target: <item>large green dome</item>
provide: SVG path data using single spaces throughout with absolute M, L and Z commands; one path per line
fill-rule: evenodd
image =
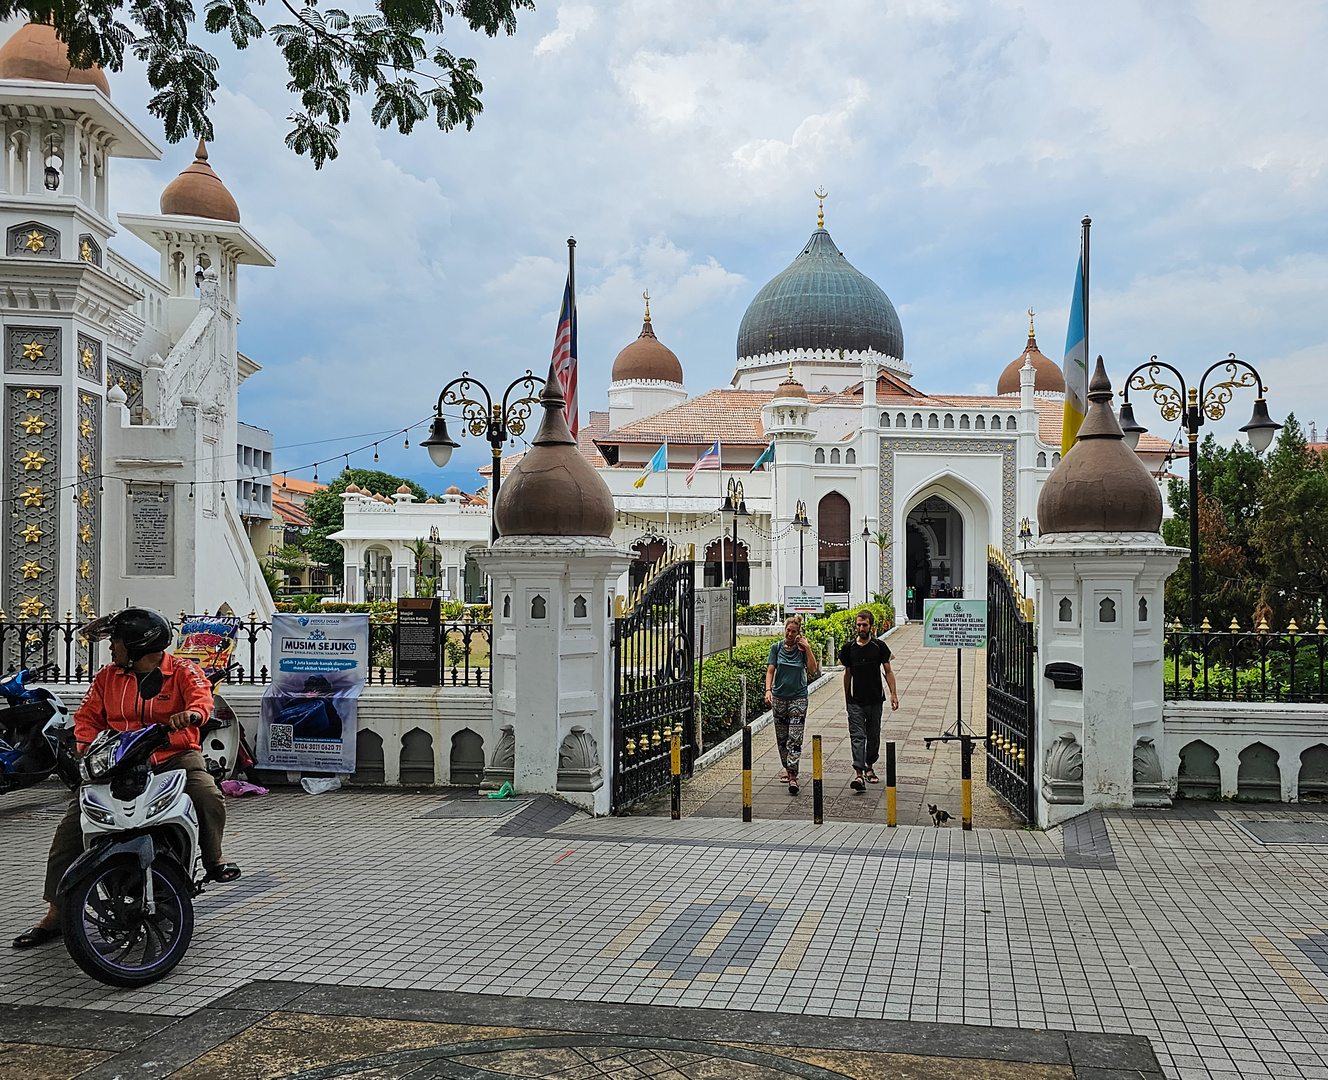
M 737 359 L 790 350 L 844 349 L 850 351 L 873 351 L 903 360 L 903 336 L 900 322 L 892 302 L 880 287 L 851 265 L 824 228 L 817 228 L 792 264 L 762 287 L 745 312 L 738 334 Z

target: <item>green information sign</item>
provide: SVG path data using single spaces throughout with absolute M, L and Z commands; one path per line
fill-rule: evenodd
M 972 648 L 981 649 L 987 646 L 987 600 L 934 598 L 924 600 L 924 616 L 923 620 L 924 646 L 958 649 Z

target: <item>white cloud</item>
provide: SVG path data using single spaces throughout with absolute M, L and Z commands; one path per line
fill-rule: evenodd
M 565 4 L 560 5 L 558 9 L 556 29 L 543 36 L 536 44 L 533 51 L 536 56 L 555 54 L 564 50 L 572 43 L 579 33 L 590 28 L 594 24 L 595 16 L 594 8 L 587 4 Z

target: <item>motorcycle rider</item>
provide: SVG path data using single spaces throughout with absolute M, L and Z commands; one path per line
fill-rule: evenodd
M 127 731 L 159 723 L 171 729 L 170 743 L 152 756 L 155 770 L 186 769 L 186 790 L 198 815 L 200 845 L 208 881 L 229 882 L 241 876 L 240 866 L 224 860 L 221 845 L 225 822 L 224 799 L 200 754 L 200 727 L 212 713 L 211 683 L 195 664 L 164 652 L 174 637 L 169 622 L 157 612 L 141 608 L 129 608 L 90 623 L 83 633 L 91 640 L 110 638 L 112 663 L 99 670 L 75 716 L 75 736 L 79 753 L 84 753 L 97 734 L 108 729 Z M 65 872 L 84 850 L 78 793 L 57 828 L 48 857 L 44 894 L 50 908 L 41 921 L 12 941 L 15 948 L 30 948 L 60 937 L 58 889 Z

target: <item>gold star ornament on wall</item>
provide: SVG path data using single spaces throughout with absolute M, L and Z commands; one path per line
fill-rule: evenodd
M 44 344 L 34 340 L 23 346 L 23 355 L 25 360 L 33 361 L 40 359 L 44 359 Z
M 45 535 L 42 529 L 36 523 L 27 525 L 21 532 L 26 543 L 37 543 Z
M 89 474 L 92 472 L 93 464 L 92 458 L 86 454 L 80 455 L 79 466 L 81 471 L 85 474 Z
M 19 606 L 20 615 L 25 618 L 33 619 L 42 617 L 45 612 L 45 606 L 38 596 L 28 596 L 23 599 Z
M 93 542 L 93 530 L 90 525 L 85 524 L 79 527 L 78 534 L 80 541 L 87 543 Z
M 26 400 L 41 400 L 44 390 L 40 388 L 29 387 L 25 389 Z
M 91 437 L 94 430 L 91 420 L 86 417 L 80 420 L 79 429 L 80 435 L 85 438 Z
M 92 565 L 90 560 L 86 559 L 81 560 L 78 566 L 78 573 L 81 579 L 90 579 L 92 574 Z
M 33 253 L 35 253 L 45 249 L 45 235 L 33 229 L 28 235 L 25 242 L 25 246 Z
M 26 560 L 21 567 L 24 579 L 38 579 L 45 569 L 35 560 Z
M 26 471 L 41 471 L 49 461 L 38 450 L 28 450 L 23 455 L 20 460 Z
M 44 506 L 45 494 L 40 485 L 26 485 L 23 497 L 25 507 L 40 507 Z
M 91 347 L 85 347 L 81 354 L 81 363 L 85 370 L 92 371 L 94 367 L 94 355 Z
M 86 616 L 91 616 L 95 614 L 95 609 L 89 596 L 85 594 L 80 597 L 78 606 L 80 613 Z
M 92 249 L 90 243 L 85 240 L 81 243 L 80 252 L 80 256 L 84 262 L 92 262 Z
M 48 423 L 35 414 L 30 414 L 21 422 L 27 434 L 32 435 L 40 435 Z
M 81 507 L 85 509 L 89 508 L 93 502 L 93 497 L 90 491 L 83 489 L 78 496 L 78 500 Z

